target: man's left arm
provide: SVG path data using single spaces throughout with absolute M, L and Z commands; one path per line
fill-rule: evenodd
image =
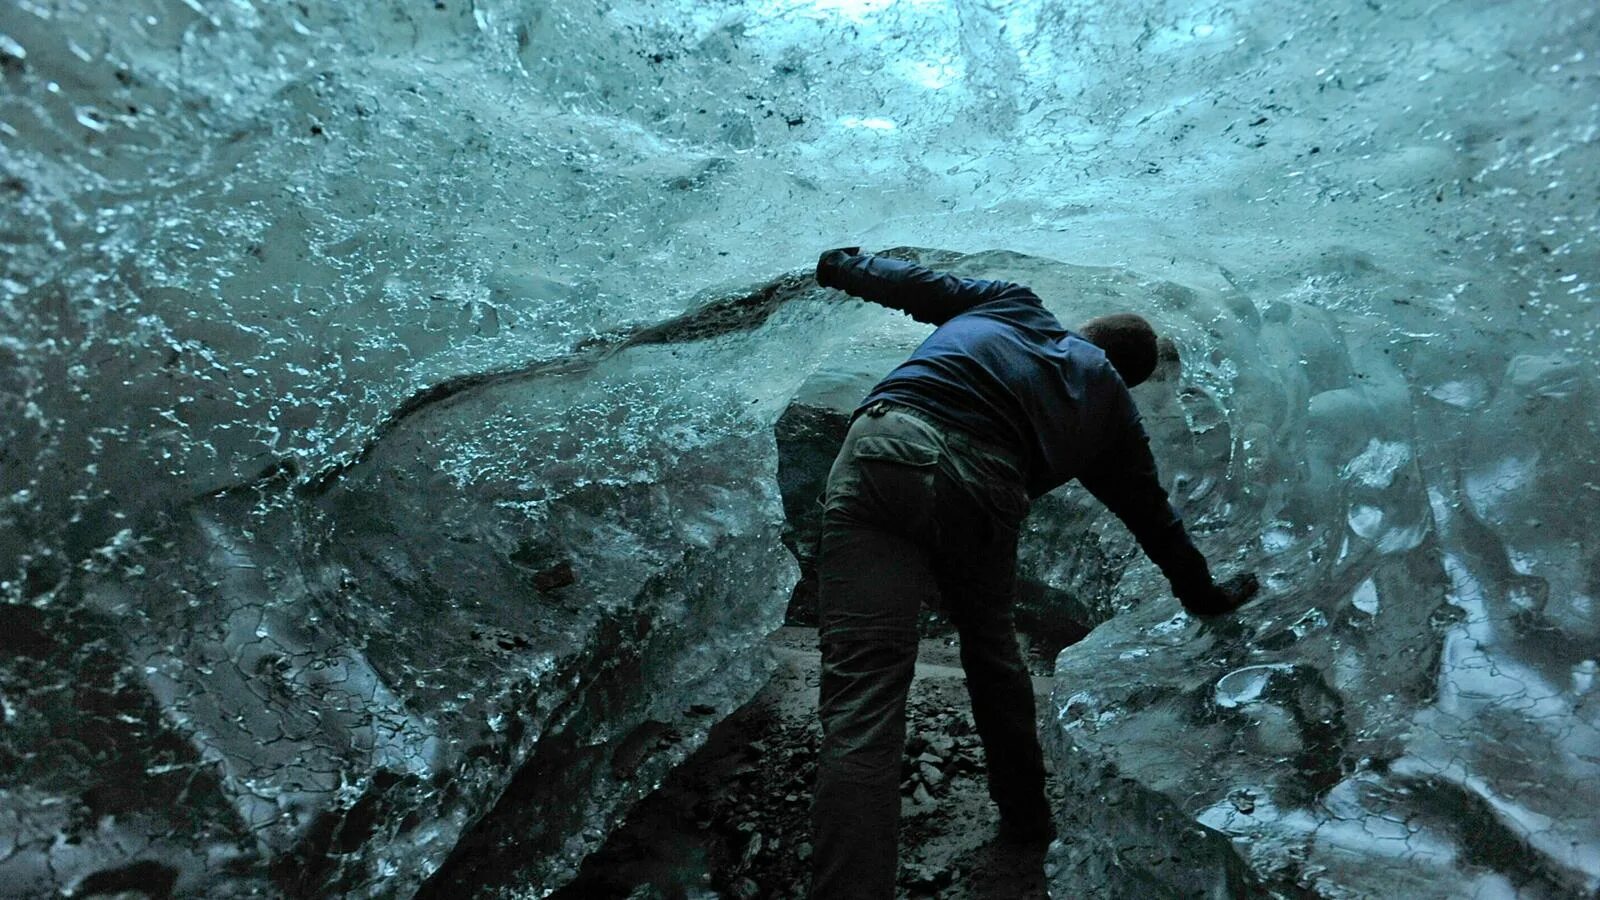
M 1125 523 L 1143 549 L 1171 583 L 1175 595 L 1186 610 L 1201 617 L 1228 613 L 1249 600 L 1258 587 L 1254 575 L 1237 576 L 1218 586 L 1214 581 L 1204 556 L 1195 547 L 1161 483 L 1148 438 L 1125 387 L 1121 387 L 1121 409 L 1113 411 L 1109 433 L 1113 438 L 1097 457 L 1096 464 L 1079 476 L 1084 487 Z

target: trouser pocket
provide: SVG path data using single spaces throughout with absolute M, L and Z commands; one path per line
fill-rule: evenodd
M 827 515 L 885 530 L 931 546 L 938 538 L 933 525 L 936 509 L 936 481 L 941 453 L 932 443 L 912 437 L 880 433 L 859 435 L 847 444 L 830 476 L 825 506 Z
M 955 446 L 946 456 L 942 467 L 950 486 L 941 491 L 941 511 L 959 511 L 972 525 L 964 530 L 969 541 L 982 544 L 1016 534 L 1031 502 L 1013 465 L 970 446 Z

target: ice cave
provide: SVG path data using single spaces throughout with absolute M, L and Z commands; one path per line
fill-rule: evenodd
M 1600 381 L 1600 8 L 1590 0 L 144 0 L 3 0 L 0 30 L 0 897 L 574 897 L 583 870 L 798 653 L 772 639 L 806 627 L 818 488 L 854 404 L 929 328 L 818 286 L 812 268 L 825 248 L 857 245 L 954 273 L 1030 284 L 1064 323 L 1114 309 L 1142 313 L 1171 341 L 1155 378 L 1133 390 L 1174 503 L 1216 568 L 1260 573 L 1262 595 L 1224 623 L 1189 618 L 1123 526 L 1074 484 L 1035 502 L 1022 534 L 1018 622 L 1035 654 L 1058 837 L 1040 859 L 1040 890 L 1058 898 L 1600 898 Z M 805 774 L 729 805 L 664 877 L 613 880 L 587 897 L 801 897 L 808 843 L 765 822 L 804 821 Z M 961 781 L 959 712 L 934 710 L 908 750 L 908 810 L 949 804 Z M 966 856 L 923 857 L 915 834 L 903 842 L 901 897 L 988 897 Z M 733 748 L 799 766 L 814 732 L 796 727 L 792 745 Z

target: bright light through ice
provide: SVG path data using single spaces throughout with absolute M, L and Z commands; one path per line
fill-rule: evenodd
M 843 125 L 850 128 L 864 128 L 882 131 L 894 131 L 897 126 L 890 120 L 874 117 L 865 118 L 853 117 L 848 117 L 841 120 Z
M 897 6 L 918 9 L 940 8 L 949 5 L 947 0 L 884 0 L 812 0 L 803 3 L 781 2 L 765 5 L 759 10 L 764 13 L 779 13 L 809 9 L 824 12 L 834 12 L 846 18 L 859 22 L 873 15 Z
M 904 77 L 913 83 L 934 90 L 942 89 L 953 83 L 959 76 L 957 69 L 947 59 L 933 62 L 909 62 L 896 66 Z

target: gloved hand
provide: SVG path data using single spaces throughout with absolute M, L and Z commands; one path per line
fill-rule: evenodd
M 852 247 L 832 249 L 824 252 L 819 259 L 816 270 L 816 278 L 819 284 L 824 287 L 839 287 L 840 283 L 835 276 L 839 268 L 851 257 L 860 255 L 861 247 Z
M 1215 583 L 1199 597 L 1180 597 L 1183 606 L 1191 615 L 1202 617 L 1220 616 L 1234 611 L 1254 597 L 1259 589 L 1259 581 L 1255 573 L 1240 573 L 1220 583 Z

